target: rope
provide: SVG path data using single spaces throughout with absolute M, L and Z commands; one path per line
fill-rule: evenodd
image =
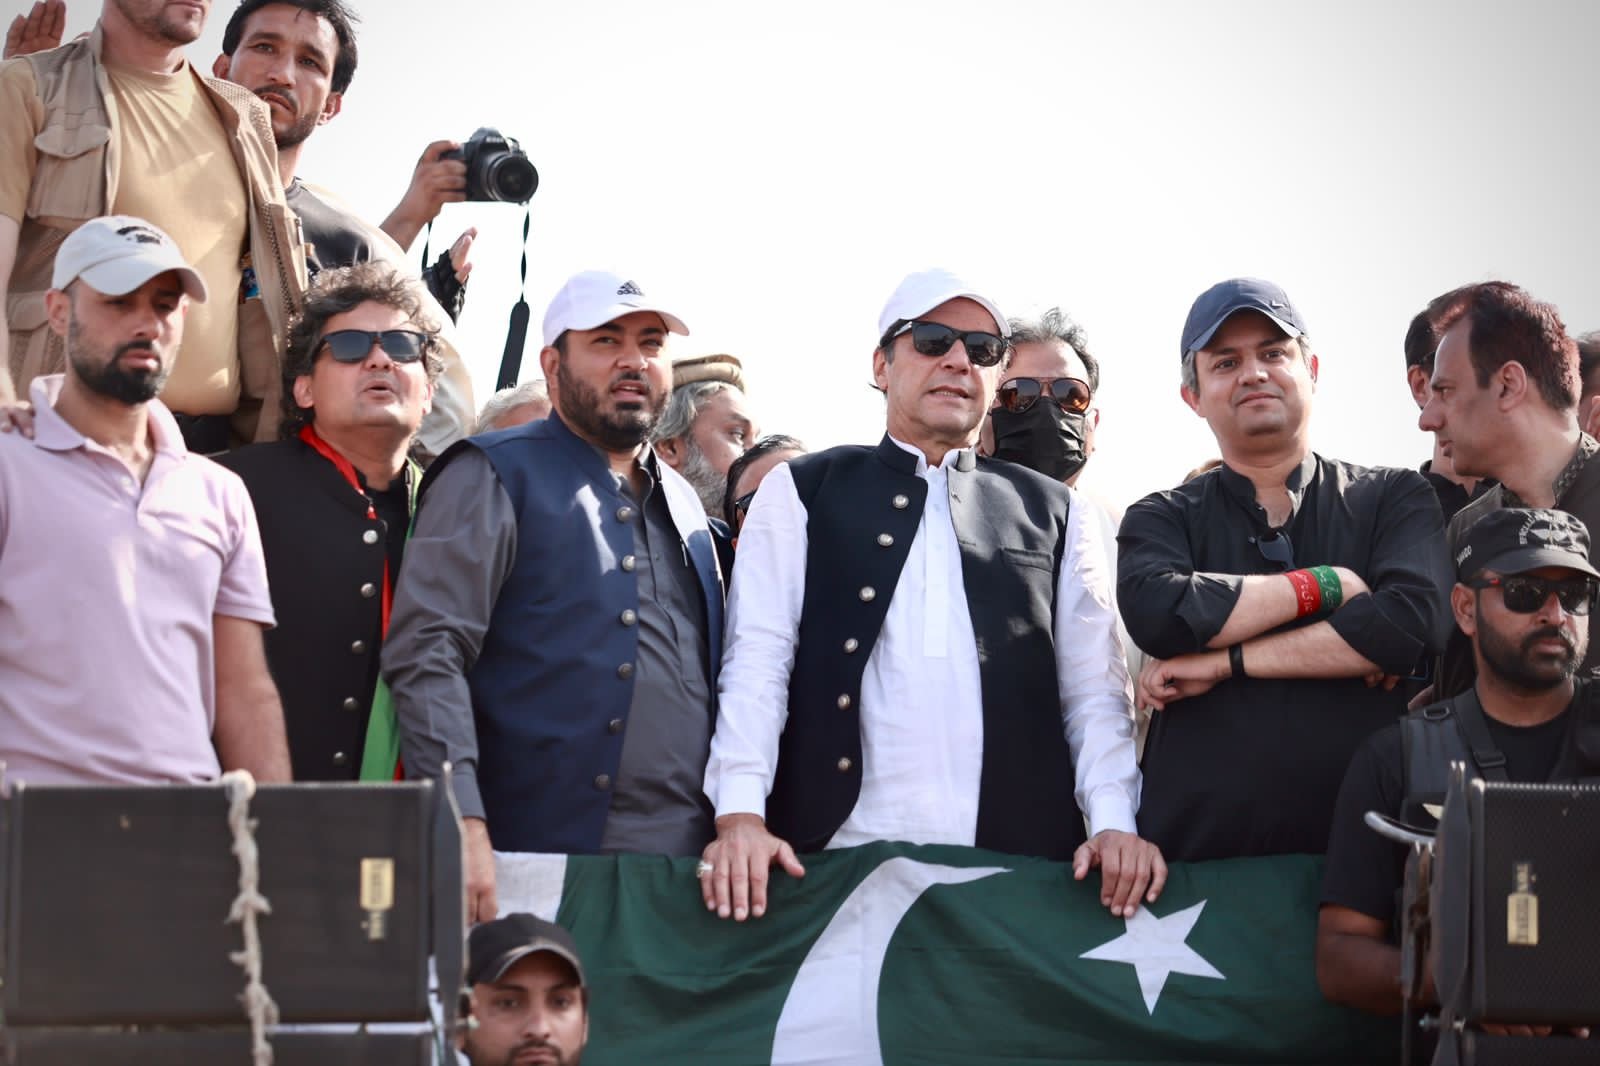
M 266 1028 L 278 1025 L 279 1011 L 261 979 L 262 957 L 257 918 L 271 913 L 270 903 L 259 892 L 259 851 L 253 832 L 257 822 L 249 817 L 249 804 L 255 790 L 255 782 L 249 771 L 235 770 L 223 774 L 219 781 L 230 801 L 228 824 L 233 836 L 232 851 L 239 863 L 239 892 L 230 909 L 226 922 L 241 924 L 245 950 L 230 953 L 230 960 L 244 970 L 247 980 L 241 998 L 251 1025 L 253 1066 L 272 1066 L 275 1057 L 266 1037 Z

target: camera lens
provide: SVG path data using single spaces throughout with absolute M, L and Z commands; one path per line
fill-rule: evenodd
M 504 202 L 525 203 L 535 194 L 539 180 L 537 170 L 525 155 L 507 152 L 491 161 L 485 171 L 484 182 L 485 190 L 492 199 Z

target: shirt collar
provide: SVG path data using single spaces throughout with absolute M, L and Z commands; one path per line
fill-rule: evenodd
M 946 451 L 937 469 L 947 471 L 953 466 L 963 471 L 972 469 L 976 463 L 973 449 L 969 447 L 964 449 L 953 449 Z M 894 437 L 887 433 L 885 439 L 915 458 L 914 472 L 919 476 L 927 476 L 931 468 L 923 451 Z
M 1308 450 L 1301 463 L 1289 472 L 1285 480 L 1285 486 L 1291 501 L 1290 521 L 1297 514 L 1305 493 L 1313 481 L 1318 461 L 1314 452 Z M 1219 469 L 1221 484 L 1230 496 L 1253 513 L 1260 513 L 1264 518 L 1265 512 L 1257 501 L 1254 484 L 1250 479 L 1234 470 L 1225 461 Z
M 88 439 L 59 415 L 55 408 L 64 384 L 64 373 L 36 377 L 30 387 L 30 397 L 34 409 L 35 431 L 34 441 L 40 447 L 54 451 L 67 451 L 87 447 Z M 156 453 L 180 459 L 188 453 L 179 428 L 169 410 L 158 400 L 150 400 L 146 406 L 151 446 Z
M 1552 495 L 1558 504 L 1583 470 L 1589 460 L 1600 448 L 1600 443 L 1586 433 L 1580 431 L 1580 436 L 1578 445 L 1572 457 L 1556 478 L 1552 486 Z M 1503 488 L 1504 507 L 1524 508 L 1528 506 L 1518 495 L 1508 488 Z

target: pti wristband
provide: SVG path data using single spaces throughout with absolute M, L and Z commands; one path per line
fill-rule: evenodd
M 1302 618 L 1317 613 L 1322 606 L 1322 588 L 1313 572 L 1304 569 L 1288 571 L 1285 576 L 1290 580 L 1295 590 L 1297 603 L 1297 618 Z
M 1315 579 L 1319 587 L 1322 607 L 1330 613 L 1342 604 L 1342 582 L 1333 567 L 1325 565 L 1310 568 L 1309 572 Z
M 1232 679 L 1244 679 L 1248 676 L 1245 670 L 1242 654 L 1242 644 L 1234 644 L 1228 648 L 1228 654 Z

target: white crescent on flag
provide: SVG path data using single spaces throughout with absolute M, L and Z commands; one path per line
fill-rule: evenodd
M 803 961 L 786 1000 L 775 1032 L 771 1066 L 795 1066 L 825 1062 L 833 1066 L 883 1066 L 878 1027 L 879 983 L 890 940 L 903 918 L 926 889 L 937 884 L 963 884 L 1010 871 L 996 867 L 963 868 L 925 863 L 897 856 L 876 867 L 842 903 Z

